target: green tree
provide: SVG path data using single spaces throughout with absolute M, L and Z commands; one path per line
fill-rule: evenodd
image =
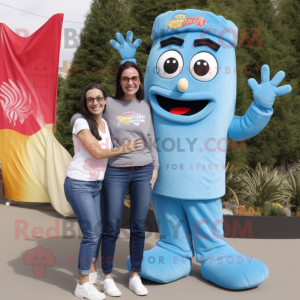
M 263 64 L 269 64 L 271 72 L 271 78 L 280 70 L 286 71 L 286 77 L 280 85 L 291 84 L 294 90 L 289 95 L 278 97 L 275 102 L 273 115 L 268 125 L 260 134 L 247 141 L 247 148 L 242 147 L 240 152 L 236 147 L 234 152 L 230 149 L 226 158 L 233 164 L 249 164 L 254 168 L 259 161 L 263 164 L 279 166 L 283 172 L 288 162 L 299 157 L 299 120 L 300 116 L 299 95 L 299 77 L 298 73 L 300 61 L 298 54 L 300 50 L 299 23 L 299 4 L 297 0 L 251 0 L 247 1 L 237 0 L 189 0 L 182 2 L 175 0 L 126 0 L 122 1 L 114 0 L 93 0 L 91 10 L 86 19 L 84 29 L 81 35 L 81 43 L 76 52 L 72 64 L 71 73 L 68 75 L 63 100 L 58 110 L 57 135 L 58 140 L 72 153 L 71 127 L 69 123 L 70 117 L 77 111 L 81 92 L 85 85 L 91 82 L 98 82 L 102 84 L 109 94 L 113 96 L 115 92 L 115 75 L 121 60 L 119 53 L 109 45 L 110 39 L 114 38 L 115 32 L 121 32 L 125 37 L 127 30 L 132 30 L 134 34 L 134 39 L 141 38 L 143 42 L 137 52 L 135 57 L 140 68 L 145 72 L 146 65 L 152 44 L 151 35 L 152 27 L 155 19 L 158 15 L 171 10 L 191 8 L 210 11 L 234 22 L 239 30 L 239 39 L 236 47 L 237 69 L 237 90 L 236 115 L 243 116 L 253 100 L 252 92 L 247 82 L 249 78 L 254 78 L 261 83 L 260 70 Z
M 178 1 L 165 1 L 127 0 L 130 8 L 130 14 L 132 18 L 131 29 L 134 33 L 136 38 L 141 38 L 143 42 L 136 54 L 136 60 L 144 72 L 152 43 L 151 31 L 155 18 L 160 14 L 170 10 L 193 8 L 211 11 L 217 15 L 221 15 L 235 23 L 239 30 L 239 39 L 236 47 L 237 67 L 237 91 L 236 114 L 241 116 L 245 114 L 253 99 L 252 91 L 247 82 L 249 78 L 254 78 L 261 83 L 260 70 L 263 64 L 269 64 L 271 72 L 271 78 L 280 70 L 286 71 L 286 77 L 281 85 L 289 83 L 293 88 L 293 93 L 286 96 L 277 97 L 274 106 L 274 113 L 269 123 L 261 133 L 252 139 L 247 140 L 247 148 L 241 147 L 242 150 L 230 147 L 227 160 L 234 164 L 242 165 L 248 163 L 254 168 L 258 162 L 265 164 L 280 165 L 283 156 L 284 161 L 292 159 L 297 151 L 299 143 L 297 131 L 297 127 L 299 116 L 299 106 L 295 100 L 297 81 L 293 80 L 294 77 L 289 75 L 289 68 L 297 69 L 295 59 L 292 54 L 294 50 L 289 40 L 288 30 L 283 29 L 277 10 L 278 5 L 277 1 L 263 0 L 250 0 L 246 2 L 241 0 L 187 1 L 179 3 Z M 281 2 L 297 2 L 291 0 Z M 298 32 L 297 28 L 294 32 Z
M 280 153 L 277 158 L 277 162 L 280 170 L 285 171 L 289 162 L 296 161 L 300 158 L 300 78 L 299 74 L 300 60 L 299 54 L 300 50 L 300 34 L 299 36 L 300 21 L 299 17 L 300 11 L 300 4 L 298 0 L 282 0 L 276 1 L 277 13 L 277 19 L 280 25 L 280 30 L 277 35 L 277 39 L 283 42 L 283 49 L 284 55 L 280 63 L 282 66 L 286 65 L 285 69 L 286 75 L 286 81 L 290 83 L 293 89 L 291 93 L 285 97 L 282 106 L 283 112 L 289 118 L 289 122 L 285 123 L 286 129 L 278 134 L 280 137 L 278 144 L 280 148 Z M 280 118 L 277 123 L 282 122 Z
M 63 96 L 65 87 L 66 80 L 62 77 L 63 76 L 59 74 L 58 76 L 57 93 L 57 104 L 61 102 L 63 100 Z
M 66 85 L 61 103 L 58 108 L 58 116 L 55 135 L 58 141 L 73 155 L 74 153 L 72 138 L 72 128 L 69 122 L 72 115 L 79 111 L 79 103 L 82 92 L 85 86 L 93 82 L 101 84 L 107 91 L 111 91 L 111 87 L 115 83 L 110 83 L 106 80 L 107 74 L 115 71 L 108 63 L 114 49 L 110 46 L 109 41 L 114 35 L 126 22 L 128 8 L 126 3 L 122 0 L 93 0 L 91 4 L 90 10 L 86 17 L 83 30 L 80 35 L 80 44 L 74 55 L 69 72 L 66 79 Z
M 299 119 L 299 106 L 295 99 L 299 93 L 297 89 L 296 71 L 293 75 L 291 71 L 297 67 L 297 62 L 294 55 L 295 51 L 289 39 L 289 30 L 282 26 L 282 21 L 279 16 L 278 11 L 278 1 L 260 0 L 243 1 L 239 0 L 237 1 L 227 1 L 219 6 L 215 3 L 219 1 L 214 1 L 215 5 L 213 9 L 216 14 L 221 13 L 224 17 L 233 21 L 239 29 L 239 40 L 236 48 L 237 66 L 237 73 L 242 72 L 237 77 L 237 92 L 236 115 L 243 116 L 253 100 L 252 91 L 247 83 L 249 78 L 254 78 L 261 83 L 260 70 L 263 64 L 268 64 L 271 72 L 271 79 L 278 71 L 283 70 L 286 72 L 286 76 L 280 85 L 291 84 L 294 90 L 289 95 L 277 97 L 273 107 L 274 111 L 272 118 L 268 124 L 261 133 L 247 141 L 247 152 L 242 153 L 229 151 L 227 157 L 230 162 L 241 163 L 248 163 L 254 168 L 258 162 L 269 165 L 282 166 L 282 160 L 284 163 L 280 170 L 284 172 L 286 169 L 286 163 L 299 155 L 299 133 L 296 120 Z M 224 10 L 220 13 L 220 8 Z
M 66 84 L 66 80 L 62 77 L 63 76 L 59 74 L 58 76 L 57 91 L 57 109 L 58 107 L 58 106 L 62 104 L 65 88 Z M 56 124 L 55 126 L 55 132 L 56 130 Z M 57 124 L 57 119 L 56 122 Z
M 180 9 L 192 9 L 209 10 L 209 2 L 212 0 L 188 0 L 184 1 L 172 0 L 155 0 L 151 1 L 143 0 L 127 0 L 128 5 L 130 9 L 129 11 L 131 20 L 130 26 L 130 30 L 132 30 L 136 38 L 141 38 L 143 42 L 142 43 L 137 52 L 135 57 L 140 68 L 145 72 L 148 56 L 150 52 L 152 44 L 151 35 L 153 25 L 156 17 L 163 13 Z
M 120 31 L 125 38 L 127 30 L 131 30 L 134 34 L 134 40 L 138 38 L 142 39 L 142 44 L 138 49 L 135 56 L 138 65 L 141 69 L 143 74 L 145 74 L 146 65 L 152 44 L 151 35 L 153 24 L 157 16 L 170 10 L 183 9 L 205 9 L 208 5 L 208 0 L 187 0 L 183 2 L 172 0 L 161 0 L 163 1 L 155 0 L 151 1 L 143 0 L 127 0 L 126 2 L 128 10 L 128 19 L 124 20 L 123 25 Z M 106 85 L 110 94 L 114 96 L 115 90 L 115 74 L 111 71 L 106 78 Z M 114 50 L 108 62 L 109 65 L 114 66 L 119 66 L 121 61 L 118 51 Z

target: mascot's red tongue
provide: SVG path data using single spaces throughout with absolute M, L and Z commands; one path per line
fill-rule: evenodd
M 190 109 L 190 108 L 181 107 L 177 107 L 172 109 L 171 108 L 170 113 L 175 114 L 181 115 L 186 113 L 191 110 Z

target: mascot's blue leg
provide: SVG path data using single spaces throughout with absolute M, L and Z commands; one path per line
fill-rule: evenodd
M 227 289 L 236 290 L 245 289 L 255 287 L 262 283 L 268 276 L 268 269 L 266 265 L 257 259 L 239 254 L 235 249 L 228 245 L 223 235 L 223 222 L 222 205 L 220 199 L 212 200 L 187 200 L 181 201 L 187 215 L 193 238 L 196 255 L 196 260 L 201 263 L 201 273 L 203 278 L 215 284 Z
M 191 259 L 194 255 L 191 232 L 189 226 L 188 219 L 180 200 L 166 197 L 152 193 L 151 203 L 155 214 L 160 235 L 160 239 L 157 243 L 156 247 L 144 253 L 141 272 L 138 274 L 142 277 L 160 283 L 167 283 L 189 275 L 191 268 Z M 131 270 L 130 257 L 127 258 L 127 267 L 129 271 Z

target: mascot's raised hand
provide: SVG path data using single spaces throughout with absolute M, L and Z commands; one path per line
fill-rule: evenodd
M 122 64 L 126 61 L 130 61 L 135 63 L 136 65 L 136 61 L 134 58 L 136 51 L 137 48 L 141 45 L 142 41 L 141 39 L 137 39 L 133 44 L 132 41 L 133 37 L 133 33 L 132 31 L 128 31 L 126 35 L 126 41 L 121 33 L 116 33 L 116 37 L 117 41 L 113 40 L 110 40 L 110 45 L 120 53 L 121 57 L 124 60 L 120 63 Z
M 275 100 L 276 96 L 282 96 L 290 93 L 292 89 L 290 85 L 286 85 L 279 87 L 277 87 L 285 77 L 285 72 L 279 70 L 270 82 L 270 70 L 268 65 L 264 65 L 261 69 L 261 79 L 262 81 L 260 85 L 258 84 L 256 80 L 252 78 L 248 80 L 248 83 L 253 92 L 254 99 L 257 104 L 264 108 L 272 108 L 273 104 Z

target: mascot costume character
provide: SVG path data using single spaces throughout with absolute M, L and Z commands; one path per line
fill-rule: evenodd
M 151 201 L 159 229 L 160 238 L 154 248 L 145 252 L 140 276 L 159 283 L 168 283 L 189 275 L 191 268 L 191 259 L 196 253 L 196 260 L 201 263 L 201 273 L 203 278 L 221 287 L 233 290 L 252 288 L 262 283 L 268 277 L 268 268 L 264 263 L 254 258 L 240 254 L 232 247 L 228 245 L 223 235 L 223 219 L 221 198 L 225 193 L 225 167 L 227 143 L 228 138 L 240 141 L 256 136 L 268 123 L 273 112 L 272 106 L 277 96 L 284 95 L 292 91 L 289 85 L 277 87 L 286 75 L 283 71 L 278 72 L 270 82 L 270 68 L 265 64 L 261 69 L 261 85 L 254 79 L 249 79 L 248 83 L 253 92 L 254 100 L 243 117 L 234 116 L 236 97 L 236 69 L 235 48 L 237 41 L 237 28 L 234 23 L 210 12 L 189 9 L 165 12 L 155 19 L 151 36 L 153 43 L 147 64 L 145 78 L 145 97 L 151 104 L 160 165 L 157 181 L 154 188 Z M 112 40 L 111 45 L 120 52 L 123 62 L 127 60 L 134 61 L 135 50 L 140 44 L 140 40 L 132 41 L 132 32 L 128 32 L 125 40 L 120 33 L 115 34 L 118 42 Z M 127 259 L 127 269 L 131 269 L 130 259 Z

